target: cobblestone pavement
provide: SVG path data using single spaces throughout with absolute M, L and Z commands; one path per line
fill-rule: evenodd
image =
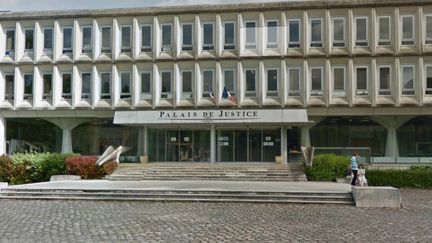
M 432 190 L 401 190 L 405 208 L 401 209 L 361 209 L 351 206 L 317 205 L 263 204 L 235 203 L 183 203 L 137 202 L 57 201 L 25 200 L 0 200 L 0 242 L 155 242 L 307 242 L 311 241 L 334 242 L 348 241 L 377 242 L 432 242 Z

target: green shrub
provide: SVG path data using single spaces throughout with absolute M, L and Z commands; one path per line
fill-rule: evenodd
M 420 167 L 417 166 L 408 170 L 367 170 L 366 175 L 368 179 L 368 184 L 371 186 L 390 186 L 398 188 L 432 188 L 432 168 L 430 167 L 422 170 Z
M 314 157 L 313 163 L 313 167 L 306 167 L 305 170 L 308 180 L 315 181 L 334 181 L 338 178 L 342 178 L 346 177 L 346 173 L 348 166 L 350 162 L 349 157 L 332 154 L 321 154 Z
M 13 165 L 12 160 L 7 156 L 0 156 L 0 182 L 10 182 L 11 174 L 12 176 L 14 166 Z

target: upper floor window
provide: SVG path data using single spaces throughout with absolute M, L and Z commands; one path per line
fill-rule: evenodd
M 62 53 L 65 54 L 71 54 L 72 52 L 72 27 L 67 27 L 63 28 L 63 49 Z
M 426 29 L 425 40 L 425 44 L 432 44 L 432 15 L 427 15 L 425 19 L 426 19 Z
M 235 49 L 235 23 L 233 22 L 225 22 L 224 25 L 224 50 L 231 50 Z
M 426 88 L 425 93 L 427 95 L 432 95 L 432 65 L 428 65 L 427 67 L 426 65 L 426 86 L 425 84 Z
M 382 16 L 378 18 L 378 41 L 378 45 L 383 46 L 387 46 L 391 45 L 391 39 L 390 37 L 391 33 L 391 29 L 390 20 L 391 20 L 390 16 Z
M 192 88 L 193 80 L 193 76 L 192 71 L 182 71 L 181 76 L 182 80 L 181 85 L 182 95 L 182 99 L 192 99 L 193 97 Z
M 110 99 L 111 97 L 111 73 L 109 72 L 104 72 L 100 73 L 100 80 L 101 84 L 100 97 L 102 99 Z
M 82 53 L 91 54 L 92 52 L 92 27 L 88 26 L 89 27 L 83 27 L 82 30 L 82 35 L 83 37 L 82 42 Z
M 345 47 L 345 19 L 343 18 L 333 18 L 333 47 Z
M 334 67 L 333 68 L 333 96 L 338 97 L 344 97 L 346 93 L 345 92 L 345 76 L 346 78 L 345 71 L 345 66 L 336 66 Z
M 23 99 L 26 100 L 31 100 L 33 97 L 33 74 L 29 74 L 31 73 L 27 74 L 24 74 L 24 94 Z
M 14 78 L 15 78 L 14 74 L 6 74 L 5 77 L 5 100 L 13 100 L 14 98 Z
M 410 15 L 406 16 L 402 16 L 401 18 L 402 22 L 401 26 L 402 28 L 402 35 L 401 44 L 404 45 L 414 45 L 414 41 L 415 37 L 414 32 L 414 16 Z
M 379 90 L 378 94 L 381 95 L 391 95 L 391 88 L 390 84 L 391 80 L 391 67 L 389 66 L 380 66 L 379 69 Z
M 364 47 L 368 46 L 368 18 L 366 17 L 358 17 L 355 19 L 356 25 L 355 24 L 356 30 L 356 34 L 355 45 L 359 47 Z
M 267 97 L 277 97 L 278 95 L 278 69 L 267 69 Z
M 322 91 L 323 83 L 323 68 L 319 67 L 313 67 L 315 68 L 311 68 L 311 91 L 310 95 L 313 96 L 322 96 L 323 94 L 323 89 Z
M 288 96 L 296 96 L 296 97 L 300 96 L 300 71 L 301 69 L 297 67 L 290 67 L 287 69 L 288 75 Z
M 44 100 L 48 100 L 52 99 L 52 93 L 53 77 L 52 73 L 44 73 L 42 76 L 43 81 L 43 85 L 42 89 L 43 91 L 42 99 Z
M 43 51 L 44 49 L 44 54 L 52 54 L 53 46 L 53 28 L 45 28 L 43 34 L 44 42 Z
M 204 23 L 203 26 L 203 50 L 214 50 L 214 44 L 213 27 L 213 23 Z
M 141 27 L 141 52 L 151 52 L 152 48 L 152 26 L 150 25 L 144 25 L 142 26 Z
M 72 97 L 72 73 L 63 73 L 62 76 L 62 99 L 71 99 Z
M 193 49 L 193 25 L 190 23 L 185 23 L 183 24 L 182 25 L 182 51 L 192 51 Z
M 256 97 L 256 70 L 254 69 L 247 69 L 245 70 L 246 84 L 245 97 Z
M 147 71 L 141 73 L 140 92 L 140 98 L 143 99 L 151 99 L 152 97 L 152 77 L 151 72 Z
M 315 47 L 320 48 L 323 46 L 322 39 L 322 19 L 311 19 L 310 22 L 311 30 L 310 37 L 311 35 L 310 47 Z
M 121 29 L 121 52 L 124 53 L 129 53 L 132 51 L 131 42 L 132 38 L 132 34 L 131 27 L 129 26 L 122 26 Z
M 172 87 L 172 75 L 171 71 L 162 71 L 161 74 L 161 98 L 163 99 L 172 98 L 171 85 Z
M 12 56 L 14 55 L 15 47 L 15 30 L 13 29 L 8 29 L 10 30 L 6 30 L 6 46 L 5 55 L 8 56 Z
M 34 45 L 34 30 L 32 29 L 25 29 L 25 50 L 26 52 L 30 52 L 33 51 Z
M 356 81 L 356 95 L 362 95 L 360 96 L 368 95 L 368 68 L 364 66 L 360 66 L 358 67 L 355 68 L 356 75 L 355 73 Z
M 101 27 L 101 53 L 106 54 L 111 54 L 111 27 L 107 26 L 103 26 L 105 27 Z
M 300 20 L 298 19 L 292 19 L 288 20 L 288 48 L 300 48 Z
M 247 21 L 246 23 L 245 21 L 246 41 L 245 48 L 248 49 L 255 49 L 256 47 L 256 22 L 254 21 Z
M 120 95 L 120 99 L 127 99 L 131 98 L 131 73 L 129 72 L 120 72 L 120 86 L 121 90 Z
M 162 27 L 162 47 L 161 51 L 172 51 L 172 25 L 170 24 L 163 24 Z
M 401 69 L 402 75 L 401 73 L 402 81 L 402 95 L 415 95 L 415 66 L 413 65 L 403 65 L 402 64 Z
M 278 48 L 278 21 L 274 20 L 269 20 L 271 21 L 267 21 L 267 48 Z
M 235 81 L 235 70 L 231 69 L 226 69 L 228 70 L 224 70 L 224 87 L 230 95 L 235 96 L 236 92 Z
M 92 76 L 91 72 L 85 72 L 81 74 L 82 87 L 81 88 L 81 99 L 87 100 L 91 100 L 91 86 Z
M 202 87 L 203 97 L 208 97 L 213 99 L 214 89 L 213 90 L 214 84 L 214 71 L 212 70 L 203 70 L 202 73 L 202 79 L 203 85 Z

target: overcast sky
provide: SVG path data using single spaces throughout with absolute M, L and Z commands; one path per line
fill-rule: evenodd
M 12 11 L 31 11 L 75 9 L 87 9 L 91 8 L 95 9 L 108 8 L 123 8 L 138 7 L 159 6 L 182 5 L 207 4 L 239 3 L 252 2 L 267 2 L 290 1 L 294 0 L 0 0 L 0 10 L 5 11 L 7 10 Z

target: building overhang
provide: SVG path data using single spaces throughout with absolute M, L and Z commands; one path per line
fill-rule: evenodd
M 140 111 L 116 111 L 114 115 L 114 124 L 127 125 L 149 125 L 172 124 L 257 124 L 275 124 L 298 125 L 311 123 L 309 122 L 306 109 L 213 109 L 211 110 L 174 110 Z

